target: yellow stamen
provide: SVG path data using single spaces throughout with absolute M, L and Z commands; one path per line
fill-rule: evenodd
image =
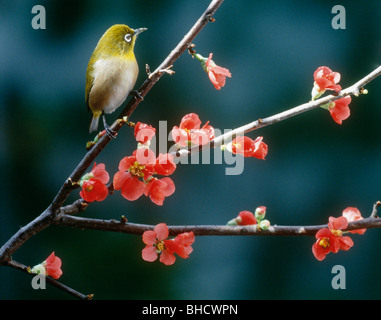
M 337 230 L 333 229 L 332 231 L 331 229 L 332 234 L 336 236 L 340 236 L 338 237 L 342 236 L 343 233 L 342 230 Z
M 144 172 L 145 166 L 140 164 L 139 162 L 135 161 L 133 165 L 130 166 L 129 171 L 131 175 L 136 176 L 142 178 L 144 177 Z
M 323 238 L 319 241 L 319 245 L 324 248 L 326 248 L 330 246 L 329 238 Z
M 158 242 L 156 245 L 157 250 L 161 250 L 160 251 L 164 250 L 164 243 L 162 242 Z

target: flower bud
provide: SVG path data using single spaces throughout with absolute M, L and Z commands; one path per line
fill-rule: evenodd
M 227 225 L 233 226 L 238 225 L 242 222 L 242 218 L 238 216 L 238 217 L 235 218 L 230 220 L 231 221 L 228 221 Z
M 255 211 L 255 218 L 259 221 L 264 219 L 266 212 L 266 207 L 264 206 L 259 206 L 261 207 L 257 207 Z
M 43 263 L 36 265 L 32 268 L 31 268 L 29 272 L 35 274 L 40 274 L 44 275 L 46 274 L 44 265 L 43 264 Z
M 270 226 L 270 221 L 266 219 L 262 220 L 258 223 L 260 224 L 258 225 L 261 230 L 268 230 L 268 229 Z

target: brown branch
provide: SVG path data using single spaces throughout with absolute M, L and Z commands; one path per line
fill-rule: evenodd
M 381 75 L 381 66 L 380 66 L 348 88 L 340 91 L 338 94 L 333 95 L 329 95 L 313 101 L 311 101 L 266 118 L 261 118 L 252 122 L 230 131 L 215 138 L 208 143 L 201 146 L 195 146 L 184 148 L 172 153 L 173 155 L 178 157 L 183 156 L 187 156 L 194 153 L 200 152 L 200 151 L 220 146 L 230 141 L 233 137 L 241 135 L 266 126 L 274 124 L 308 111 L 318 108 L 318 107 L 349 95 L 359 96 L 363 91 L 364 86 L 376 78 Z
M 327 224 L 322 225 L 300 226 L 283 226 L 273 225 L 267 230 L 261 230 L 256 225 L 248 226 L 207 225 L 181 226 L 167 226 L 172 237 L 181 233 L 193 231 L 198 236 L 264 236 L 268 235 L 275 236 L 314 236 L 319 229 L 323 228 L 327 228 Z M 58 225 L 84 229 L 88 229 L 123 233 L 140 235 L 149 230 L 153 230 L 155 226 L 151 225 L 130 223 L 124 221 L 95 219 L 73 216 L 61 215 L 53 222 Z M 371 217 L 349 223 L 346 231 L 367 228 L 367 229 L 376 228 L 381 228 L 381 219 L 377 218 Z
M 371 217 L 375 218 L 379 218 L 378 213 L 378 207 L 380 207 L 381 205 L 381 201 L 378 201 L 374 204 L 373 209 L 371 215 Z
M 79 292 L 65 285 L 50 277 L 45 277 L 47 283 L 73 296 L 82 300 L 91 300 L 94 294 L 90 294 L 86 295 Z M 5 266 L 9 266 L 28 274 L 32 276 L 36 276 L 33 274 L 28 271 L 28 267 L 18 262 L 13 260 L 8 260 Z

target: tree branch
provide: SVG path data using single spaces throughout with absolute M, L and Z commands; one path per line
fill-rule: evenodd
M 231 140 L 233 138 L 263 127 L 274 124 L 318 107 L 349 95 L 360 96 L 364 86 L 376 78 L 381 75 L 381 66 L 380 66 L 351 86 L 334 95 L 329 95 L 313 101 L 311 101 L 266 118 L 256 120 L 219 136 L 215 138 L 206 144 L 198 146 L 199 145 L 181 149 L 176 152 L 172 152 L 172 155 L 177 157 L 186 156 L 208 149 L 220 146 Z
M 170 236 L 175 236 L 181 233 L 193 231 L 196 236 L 241 236 L 245 235 L 252 236 L 264 236 L 268 235 L 275 236 L 314 236 L 319 229 L 328 228 L 327 224 L 322 225 L 300 226 L 280 226 L 276 225 L 270 226 L 268 230 L 260 230 L 257 225 L 247 226 L 208 225 L 178 226 L 168 226 Z M 54 224 L 83 229 L 88 229 L 123 233 L 141 235 L 148 230 L 153 230 L 155 226 L 151 225 L 130 223 L 111 219 L 112 220 L 93 219 L 74 216 L 61 215 L 54 220 Z M 346 231 L 367 228 L 381 228 L 381 219 L 371 216 L 371 217 L 349 223 Z
M 45 277 L 47 283 L 77 298 L 84 300 L 91 300 L 94 294 L 90 294 L 86 295 L 79 292 L 61 283 L 50 277 Z M 28 271 L 28 267 L 18 262 L 13 260 L 9 260 L 6 265 L 14 268 L 28 274 L 32 276 L 36 276 L 33 274 Z

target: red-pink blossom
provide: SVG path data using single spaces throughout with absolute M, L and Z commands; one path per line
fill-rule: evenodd
M 87 202 L 99 201 L 103 201 L 108 195 L 108 189 L 106 185 L 110 179 L 108 173 L 105 169 L 105 165 L 102 163 L 98 164 L 94 163 L 93 169 L 88 173 L 83 176 L 80 181 L 79 184 L 82 189 L 80 192 L 80 196 Z
M 340 81 L 341 77 L 340 73 L 336 72 L 334 72 L 329 68 L 325 66 L 320 66 L 314 73 L 314 83 L 317 87 L 319 92 L 320 91 L 329 90 L 337 91 L 337 92 L 341 90 L 341 86 L 337 84 Z
M 61 259 L 59 257 L 55 256 L 55 254 L 53 251 L 49 256 L 43 263 L 44 266 L 46 271 L 46 275 L 49 276 L 53 277 L 54 279 L 58 279 L 62 274 L 63 273 L 61 269 L 62 263 Z
M 135 124 L 134 131 L 134 135 L 137 141 L 143 144 L 144 144 L 151 140 L 155 134 L 156 130 L 155 128 L 154 128 L 150 125 L 144 123 L 138 122 Z
M 176 164 L 174 162 L 173 156 L 170 154 L 162 154 L 160 153 L 156 160 L 156 163 L 154 168 L 156 173 L 160 175 L 166 176 L 170 175 L 174 172 L 176 168 Z
M 349 207 L 343 210 L 342 216 L 344 216 L 347 220 L 348 222 L 359 221 L 357 220 L 362 220 L 363 218 L 360 211 L 357 208 L 353 207 Z M 361 229 L 349 231 L 351 233 L 356 234 L 354 233 L 360 234 L 364 234 L 366 230 L 366 228 L 362 229 Z
M 250 138 L 245 136 L 238 136 L 229 143 L 227 148 L 234 154 L 241 154 L 245 157 L 255 157 L 259 159 L 263 159 L 264 160 L 268 152 L 268 148 L 267 144 L 263 142 L 263 137 L 257 137 L 255 141 Z
M 165 198 L 173 194 L 175 190 L 175 186 L 173 182 L 170 178 L 166 177 L 161 179 L 153 178 L 149 181 L 144 191 L 144 194 L 150 198 L 152 202 L 158 205 L 162 206 L 165 199 Z
M 134 151 L 133 155 L 122 159 L 119 164 L 119 171 L 114 175 L 113 182 L 115 190 L 121 190 L 122 196 L 128 200 L 132 201 L 136 200 L 142 196 L 146 190 L 146 185 L 144 181 L 152 177 L 154 170 L 154 166 L 156 162 L 156 158 L 152 150 L 144 148 L 141 148 Z
M 146 261 L 151 262 L 155 261 L 160 254 L 160 261 L 166 265 L 171 265 L 175 262 L 176 258 L 173 253 L 168 251 L 165 245 L 165 241 L 169 235 L 169 231 L 167 226 L 165 223 L 161 223 L 156 225 L 153 231 L 151 230 L 144 232 L 142 237 L 143 241 L 146 245 L 142 252 L 142 258 Z
M 143 241 L 146 245 L 142 252 L 142 258 L 146 261 L 151 262 L 155 261 L 160 254 L 160 261 L 166 265 L 171 265 L 175 262 L 176 258 L 173 253 L 179 254 L 178 255 L 183 258 L 188 258 L 193 249 L 191 246 L 195 241 L 195 237 L 193 232 L 188 232 L 182 233 L 178 235 L 173 239 L 168 239 L 169 231 L 167 226 L 164 222 L 156 225 L 153 231 L 151 230 L 144 232 L 142 237 Z
M 216 89 L 219 90 L 223 87 L 224 87 L 226 81 L 226 77 L 231 77 L 231 74 L 229 70 L 225 68 L 219 66 L 215 64 L 215 63 L 212 59 L 213 53 L 210 53 L 209 57 L 205 63 L 206 69 L 206 73 L 207 71 L 210 80 Z
M 105 200 L 108 195 L 108 187 L 99 180 L 95 179 L 91 178 L 93 179 L 83 181 L 82 184 L 82 189 L 80 192 L 80 197 L 86 201 L 89 202 L 97 201 L 101 201 Z
M 347 228 L 348 222 L 345 217 L 342 216 L 338 218 L 333 217 L 329 217 L 328 228 L 323 228 L 318 231 L 315 236 L 317 240 L 312 247 L 312 251 L 315 257 L 320 261 L 324 259 L 329 252 L 337 253 L 340 250 L 349 250 L 353 245 L 353 240 L 347 236 L 343 236 L 343 232 L 342 230 Z
M 341 124 L 342 124 L 342 121 L 347 119 L 350 115 L 350 110 L 348 106 L 351 102 L 351 96 L 346 96 L 344 97 L 336 100 L 332 102 L 328 105 L 328 109 L 332 117 L 336 123 Z
M 171 132 L 174 141 L 178 146 L 184 147 L 192 145 L 203 145 L 207 143 L 214 138 L 214 129 L 210 124 L 209 126 L 209 121 L 201 127 L 201 121 L 196 113 L 191 113 L 184 116 L 181 121 L 180 126 L 174 126 Z

